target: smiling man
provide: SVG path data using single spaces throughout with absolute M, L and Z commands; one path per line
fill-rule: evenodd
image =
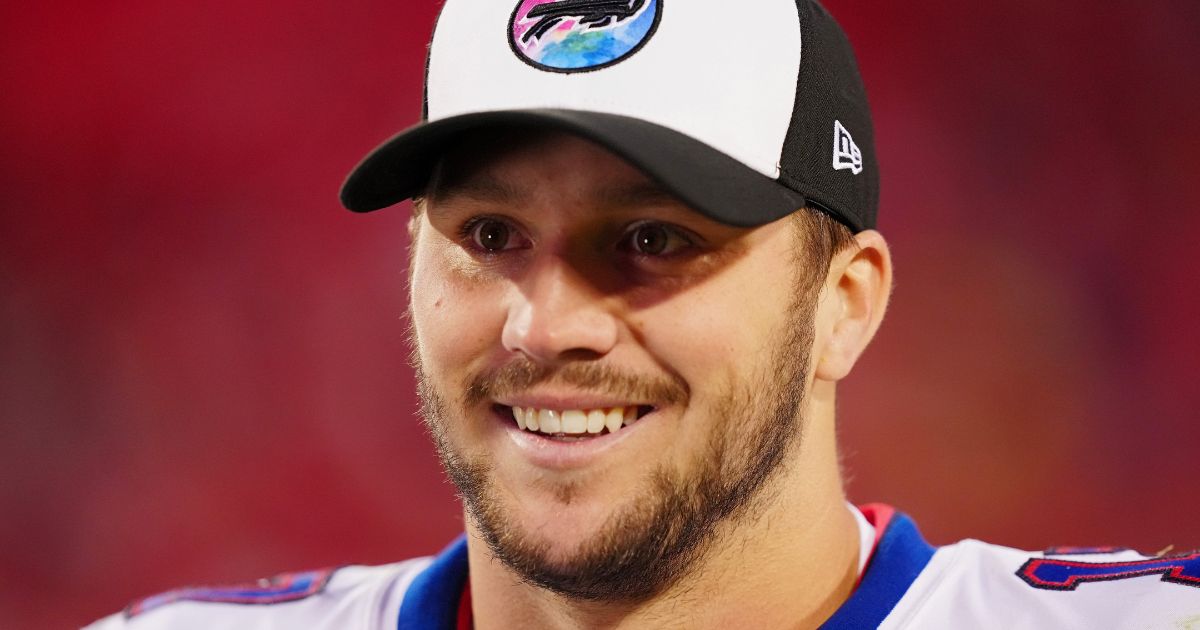
M 425 422 L 465 508 L 466 534 L 435 558 L 287 575 L 238 587 L 185 589 L 142 600 L 98 628 L 1017 628 L 1168 627 L 1200 612 L 1200 554 L 1151 558 L 1115 549 L 1027 552 L 967 541 L 935 550 L 922 540 L 911 520 L 883 505 L 847 505 L 838 464 L 835 424 L 836 386 L 851 370 L 882 321 L 893 279 L 889 250 L 875 226 L 878 174 L 865 93 L 845 34 L 815 0 L 605 0 L 447 0 L 430 46 L 424 121 L 381 145 L 353 171 L 341 194 L 349 209 L 370 212 L 413 198 L 410 281 L 413 354 Z
M 412 314 L 426 419 L 469 513 L 472 596 L 479 607 L 495 606 L 494 627 L 514 627 L 531 613 L 562 600 L 610 604 L 580 617 L 589 627 L 618 618 L 665 621 L 669 619 L 732 623 L 728 612 L 763 606 L 763 622 L 820 621 L 848 594 L 856 578 L 860 538 L 853 514 L 844 504 L 837 472 L 833 425 L 833 383 L 846 373 L 878 324 L 888 294 L 887 248 L 876 232 L 864 232 L 856 239 L 831 219 L 808 211 L 751 229 L 724 225 L 689 208 L 630 165 L 597 145 L 562 133 L 523 129 L 479 134 L 445 154 L 413 219 Z M 814 585 L 808 596 L 794 589 L 797 579 Z M 688 615 L 678 615 L 679 597 L 690 600 Z M 841 252 L 828 264 L 835 233 Z M 825 566 L 819 575 L 797 568 Z M 823 251 L 816 264 L 804 255 Z M 514 577 L 528 583 L 512 590 Z

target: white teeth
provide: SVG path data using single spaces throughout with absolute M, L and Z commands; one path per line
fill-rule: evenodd
M 562 424 L 562 432 L 568 434 L 581 434 L 586 432 L 587 428 L 587 416 L 582 410 L 568 410 L 563 412 L 561 416 Z
M 638 420 L 638 406 L 633 405 L 604 409 L 573 409 L 563 410 L 511 407 L 518 429 L 554 435 L 559 434 L 571 435 L 598 434 L 602 433 L 607 429 L 609 433 L 614 433 Z
M 558 433 L 562 431 L 561 419 L 557 411 L 545 409 L 538 409 L 538 418 L 539 430 L 544 433 Z
M 606 415 L 605 425 L 608 429 L 610 433 L 615 433 L 622 427 L 624 415 L 624 408 L 618 407 L 608 411 Z
M 593 410 L 587 413 L 587 432 L 591 434 L 596 434 L 601 432 L 605 426 L 605 412 L 602 410 Z

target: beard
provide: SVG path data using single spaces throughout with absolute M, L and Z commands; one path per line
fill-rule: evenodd
M 639 603 L 661 594 L 680 582 L 728 533 L 760 516 L 775 494 L 772 482 L 801 443 L 805 423 L 800 410 L 806 391 L 816 291 L 798 291 L 779 342 L 762 369 L 738 382 L 726 383 L 707 410 L 714 428 L 705 445 L 695 453 L 685 473 L 663 463 L 650 473 L 639 495 L 606 518 L 598 533 L 583 542 L 570 559 L 553 559 L 547 543 L 539 543 L 514 524 L 513 516 L 497 491 L 488 461 L 467 458 L 451 444 L 447 432 L 450 411 L 446 398 L 426 375 L 414 350 L 422 414 L 446 472 L 457 489 L 470 518 L 492 554 L 523 580 L 568 598 L 585 601 Z M 590 391 L 626 394 L 624 398 L 684 402 L 690 397 L 685 384 L 619 373 L 605 366 L 580 363 L 550 369 L 521 358 L 491 373 L 473 375 L 463 387 L 460 407 L 470 409 L 494 395 L 521 391 L 535 384 L 552 382 L 588 387 Z M 566 487 L 561 496 L 568 501 L 572 488 Z M 467 417 L 466 411 L 458 410 L 459 421 Z

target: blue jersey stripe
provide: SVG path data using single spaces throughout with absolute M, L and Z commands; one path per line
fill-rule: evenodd
M 922 538 L 913 521 L 905 515 L 897 513 L 885 531 L 858 587 L 834 615 L 821 626 L 822 630 L 849 630 L 867 628 L 877 628 L 891 612 L 932 558 L 935 550 Z
M 468 573 L 466 534 L 460 536 L 435 558 L 432 564 L 415 577 L 404 595 L 398 618 L 398 630 L 455 630 L 458 607 Z

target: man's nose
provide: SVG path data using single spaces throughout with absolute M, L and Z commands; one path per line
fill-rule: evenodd
M 524 353 L 530 359 L 544 363 L 550 363 L 602 357 L 613 349 L 618 339 L 618 322 L 609 309 L 603 294 L 584 277 L 563 260 L 552 257 L 536 264 L 516 287 L 516 294 L 510 305 L 502 336 L 502 344 L 507 351 Z

